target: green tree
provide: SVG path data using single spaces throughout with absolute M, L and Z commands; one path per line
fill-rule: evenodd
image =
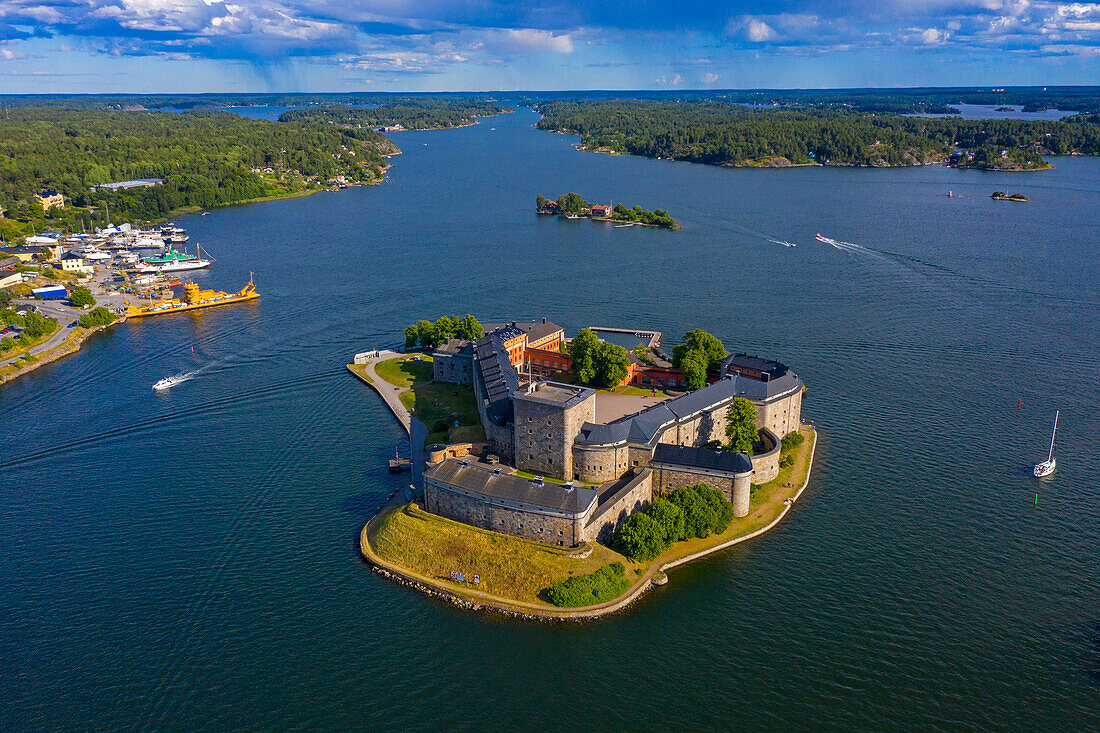
M 727 422 L 726 433 L 728 440 L 727 446 L 729 450 L 745 453 L 752 455 L 753 447 L 758 435 L 756 424 L 757 415 L 755 406 L 748 399 L 741 397 L 736 397 L 727 412 Z
M 702 388 L 706 383 L 707 372 L 705 362 L 705 357 L 700 351 L 690 351 L 681 355 L 678 368 L 684 373 L 687 387 L 692 390 Z
M 470 314 L 467 314 L 460 319 L 456 328 L 456 333 L 457 337 L 468 340 L 474 340 L 484 336 L 484 330 L 482 326 L 475 317 Z
M 614 387 L 621 383 L 628 373 L 629 361 L 626 350 L 622 347 L 608 342 L 599 341 L 593 350 L 592 359 L 595 372 L 595 376 L 592 382 L 595 386 L 606 388 Z
M 656 520 L 643 512 L 636 512 L 630 516 L 619 525 L 613 540 L 614 549 L 624 555 L 638 561 L 647 561 L 656 558 L 664 548 L 664 530 Z
M 674 491 L 668 499 L 681 509 L 684 515 L 684 533 L 686 537 L 706 538 L 717 520 L 713 509 L 701 495 L 692 487 L 683 487 Z
M 0 324 L 7 325 L 25 326 L 25 321 L 24 317 L 19 315 L 15 309 L 11 308 L 7 308 L 0 310 Z
M 99 306 L 80 316 L 78 322 L 81 327 L 89 329 L 110 324 L 116 320 L 116 316 L 107 309 L 101 306 Z
M 69 298 L 70 304 L 74 307 L 81 307 L 95 305 L 95 300 L 89 288 L 84 286 L 79 286 L 72 289 L 69 294 Z
M 581 383 L 590 384 L 596 377 L 596 370 L 594 358 L 594 353 L 600 342 L 592 330 L 585 327 L 569 344 L 568 351 L 572 365 L 572 370 L 574 374 Z
M 416 347 L 420 340 L 420 329 L 418 324 L 411 324 L 403 330 L 405 338 L 405 349 L 411 349 Z
M 681 508 L 664 498 L 655 498 L 645 512 L 654 519 L 662 528 L 664 540 L 664 544 L 666 548 L 672 544 L 685 538 L 684 514 Z
M 429 349 L 433 347 L 435 343 L 435 326 L 429 321 L 425 319 L 421 319 L 416 324 L 419 343 L 422 348 Z
M 558 208 L 558 213 L 572 213 L 579 214 L 584 213 L 590 209 L 591 204 L 575 192 L 560 195 L 557 200 Z
M 4 336 L 0 341 L 0 350 L 6 351 L 14 348 L 15 344 L 15 340 L 9 336 Z
M 544 206 L 547 202 L 547 200 L 540 192 L 536 197 L 536 210 L 541 211 Z
M 707 484 L 698 484 L 694 488 L 699 495 L 711 510 L 711 521 L 710 530 L 716 534 L 720 534 L 728 528 L 734 516 L 732 503 L 726 500 L 721 491 Z
M 716 371 L 721 360 L 725 358 L 728 354 L 721 341 L 710 333 L 700 329 L 695 329 L 686 333 L 682 343 L 673 348 L 673 366 L 679 368 L 679 363 L 683 356 L 690 351 L 699 352 L 703 358 L 704 364 L 708 371 Z
M 33 338 L 38 338 L 53 330 L 57 323 L 55 319 L 47 317 L 35 311 L 29 311 L 25 318 L 25 332 L 28 337 Z

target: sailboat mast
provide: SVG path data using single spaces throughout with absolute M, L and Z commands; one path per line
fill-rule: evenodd
M 1048 455 L 1048 461 L 1052 460 L 1053 453 L 1053 449 L 1057 427 L 1059 415 L 1060 411 L 1056 410 L 1056 417 L 1052 433 L 1052 437 L 1049 454 Z

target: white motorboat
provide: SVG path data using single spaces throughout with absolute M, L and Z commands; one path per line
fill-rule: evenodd
M 1059 415 L 1060 411 L 1056 411 L 1056 414 L 1050 447 L 1047 460 L 1034 466 L 1033 473 L 1035 477 L 1044 477 L 1053 473 L 1056 469 L 1056 461 L 1053 455 L 1053 450 Z
M 175 376 L 172 377 L 164 378 L 156 382 L 151 388 L 155 391 L 164 391 L 169 389 L 177 384 L 185 381 Z

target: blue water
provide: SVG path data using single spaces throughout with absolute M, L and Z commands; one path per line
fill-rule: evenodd
M 952 103 L 951 106 L 959 110 L 958 115 L 932 114 L 910 115 L 914 116 L 937 117 L 958 116 L 966 120 L 995 119 L 1045 120 L 1057 120 L 1074 115 L 1080 112 L 1055 109 L 1050 109 L 1034 112 L 1024 112 L 1021 105 L 987 105 Z M 1006 106 L 1009 110 L 999 110 Z
M 259 302 L 129 323 L 91 338 L 83 350 L 0 389 L 0 556 L 5 564 L 0 651 L 0 729 L 523 728 L 1088 730 L 1100 727 L 1100 471 L 1095 460 L 1100 359 L 1100 160 L 1062 157 L 1051 172 L 1010 174 L 936 168 L 739 170 L 574 151 L 575 138 L 536 131 L 534 113 L 524 109 L 465 129 L 394 134 L 401 149 L 384 185 L 226 209 L 177 221 L 218 258 L 203 284 L 235 290 L 255 271 Z M 487 321 L 549 317 L 572 331 L 591 324 L 661 330 L 667 347 L 691 327 L 710 329 L 731 348 L 773 356 L 790 364 L 808 384 L 804 413 L 822 429 L 813 479 L 794 511 L 768 535 L 672 572 L 670 584 L 644 597 L 628 614 L 580 626 L 533 625 L 463 612 L 379 578 L 357 556 L 358 530 L 402 480 L 384 466 L 403 434 L 375 394 L 343 371 L 352 353 L 395 340 L 409 321 L 468 311 Z M 534 197 L 574 190 L 588 198 L 665 208 L 686 228 L 674 232 L 534 216 Z M 1054 409 L 1062 409 L 1057 475 L 1041 483 L 1027 473 L 1045 455 Z M 161 376 L 198 370 L 192 379 L 161 396 L 149 388 Z M 993 202 L 992 190 L 1026 193 L 1032 203 Z M 813 240 L 816 233 L 859 246 L 837 249 Z

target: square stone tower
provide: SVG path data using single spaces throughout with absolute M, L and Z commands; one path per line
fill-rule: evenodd
M 548 477 L 566 480 L 573 478 L 572 451 L 573 443 L 584 423 L 593 421 L 595 416 L 595 391 L 586 387 L 550 382 L 530 383 L 514 394 L 515 418 L 515 464 L 519 469 Z

